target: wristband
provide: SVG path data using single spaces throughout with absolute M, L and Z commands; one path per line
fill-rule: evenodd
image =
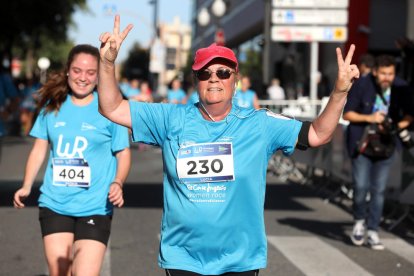
M 123 186 L 120 182 L 116 181 L 112 181 L 114 182 L 111 182 L 111 184 L 115 184 L 119 185 L 122 190 Z
M 311 126 L 311 122 L 305 121 L 302 124 L 302 126 L 298 136 L 298 139 L 296 147 L 297 148 L 300 150 L 305 150 L 309 147 L 310 147 L 308 138 L 310 126 Z

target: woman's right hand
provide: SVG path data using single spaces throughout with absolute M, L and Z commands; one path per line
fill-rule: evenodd
M 101 62 L 114 63 L 122 43 L 127 36 L 130 31 L 134 25 L 130 24 L 120 33 L 120 16 L 116 14 L 115 18 L 114 23 L 113 33 L 106 32 L 100 35 L 99 41 L 101 42 L 100 51 Z
M 23 202 L 30 194 L 30 189 L 24 188 L 25 187 L 21 188 L 15 192 L 14 197 L 13 203 L 15 208 L 19 208 L 20 209 L 25 207 L 24 203 Z

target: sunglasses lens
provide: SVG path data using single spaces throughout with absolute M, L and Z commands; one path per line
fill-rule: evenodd
M 209 80 L 211 76 L 214 72 L 212 72 L 208 70 L 203 70 L 201 71 L 197 71 L 196 74 L 197 78 L 202 81 L 204 81 Z M 230 70 L 224 69 L 220 69 L 215 72 L 215 73 L 218 78 L 223 80 L 225 79 L 229 79 L 231 75 L 232 72 Z
M 206 70 L 202 70 L 204 71 L 197 71 L 197 75 L 196 73 L 198 79 L 202 81 L 204 81 L 209 79 L 211 75 L 211 72 Z
M 218 78 L 222 79 L 226 79 L 230 78 L 231 72 L 228 70 L 222 69 L 218 69 L 220 70 L 217 70 L 216 74 Z

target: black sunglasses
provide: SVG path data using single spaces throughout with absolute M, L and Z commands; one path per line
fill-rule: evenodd
M 212 74 L 215 73 L 218 78 L 222 80 L 227 79 L 229 79 L 232 73 L 236 73 L 235 72 L 228 69 L 219 69 L 216 71 L 215 72 L 207 69 L 203 70 L 200 70 L 195 72 L 196 76 L 197 76 L 198 80 L 203 81 L 209 80 Z

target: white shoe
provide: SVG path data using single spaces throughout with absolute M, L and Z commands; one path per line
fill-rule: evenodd
M 364 244 L 365 234 L 365 221 L 363 220 L 357 220 L 354 225 L 352 233 L 350 237 L 353 244 L 359 246 L 363 245 Z
M 367 238 L 367 244 L 371 249 L 376 250 L 384 250 L 385 248 L 383 244 L 382 244 L 378 235 L 377 231 L 369 230 L 368 229 Z

